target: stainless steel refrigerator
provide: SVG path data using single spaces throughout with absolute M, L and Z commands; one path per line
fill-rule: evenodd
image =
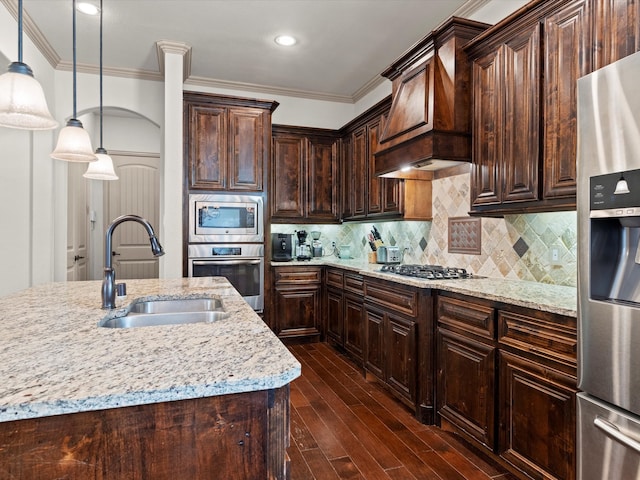
M 640 54 L 634 54 L 578 80 L 578 196 L 577 201 L 578 219 L 578 388 L 583 391 L 578 396 L 577 462 L 579 480 L 617 480 L 640 479 Z

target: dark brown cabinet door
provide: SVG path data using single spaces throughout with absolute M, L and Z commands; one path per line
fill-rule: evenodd
M 290 286 L 276 285 L 275 290 L 276 299 L 275 320 L 277 326 L 276 333 L 281 339 L 299 339 L 305 338 L 318 340 L 320 335 L 321 303 L 321 286 Z
M 500 412 L 499 454 L 504 459 L 533 478 L 539 478 L 571 480 L 575 479 L 575 450 L 576 423 L 575 378 L 522 357 L 500 351 L 499 377 L 500 392 L 499 404 Z
M 344 299 L 344 348 L 362 365 L 363 352 L 364 322 L 364 316 L 363 299 L 362 297 L 345 294 Z
M 367 199 L 367 215 L 383 213 L 383 183 L 384 179 L 375 176 L 375 160 L 374 153 L 379 141 L 379 137 L 381 133 L 381 117 L 371 122 L 367 125 L 366 167 L 366 179 L 368 190 L 366 195 Z
M 353 217 L 364 217 L 367 212 L 367 185 L 368 173 L 367 150 L 367 128 L 364 126 L 352 134 L 351 140 L 352 152 L 353 183 L 352 198 L 351 202 Z
M 366 340 L 364 352 L 364 358 L 365 368 L 379 378 L 385 380 L 384 371 L 384 341 L 385 337 L 384 332 L 384 314 L 376 310 L 372 310 L 368 306 L 365 310 L 365 336 Z
M 594 37 L 594 71 L 640 50 L 640 6 L 636 0 L 594 0 L 593 18 L 595 19 Z
M 544 198 L 575 197 L 576 193 L 577 100 L 577 79 L 592 71 L 592 46 L 590 16 L 591 0 L 576 0 L 544 19 L 544 77 L 542 93 L 544 104 L 544 126 L 543 130 L 544 146 L 543 154 L 544 160 Z
M 294 219 L 302 218 L 304 214 L 304 200 L 303 179 L 305 152 L 305 139 L 295 135 L 278 135 L 273 136 L 271 175 L 271 217 Z
M 226 170 L 227 140 L 225 116 L 226 109 L 206 105 L 186 104 L 188 122 L 186 134 L 188 145 L 187 149 L 188 161 L 188 183 L 190 189 L 196 189 L 217 190 L 226 188 Z
M 473 134 L 473 154 L 471 200 L 472 206 L 477 206 L 498 204 L 502 201 L 501 190 L 502 177 L 500 171 L 502 150 L 501 146 L 502 104 L 501 86 L 502 78 L 502 59 L 501 50 L 495 50 L 475 60 L 473 64 L 474 111 Z
M 307 219 L 335 221 L 339 219 L 338 204 L 338 174 L 336 158 L 337 150 L 336 140 L 332 139 L 309 138 L 308 143 L 307 169 L 307 208 L 306 215 Z
M 416 400 L 417 328 L 414 322 L 387 312 L 386 317 L 385 333 L 386 375 L 387 384 L 403 397 L 414 405 Z
M 234 191 L 261 191 L 263 187 L 263 156 L 264 144 L 263 133 L 264 129 L 263 120 L 263 112 L 257 109 L 243 108 L 229 108 L 229 152 L 228 156 L 229 162 L 229 180 L 228 189 Z
M 326 336 L 337 344 L 342 346 L 344 343 L 344 309 L 342 291 L 331 289 L 327 289 L 326 316 Z
M 340 176 L 341 183 L 339 187 L 341 202 L 341 218 L 349 218 L 353 216 L 354 193 L 354 187 L 355 181 L 353 156 L 351 136 L 345 134 L 340 141 L 340 153 L 339 158 L 341 175 Z
M 438 385 L 437 402 L 438 414 L 444 419 L 460 428 L 490 450 L 495 447 L 495 431 L 496 425 L 494 420 L 495 398 L 495 387 L 494 378 L 496 351 L 495 346 L 481 342 L 471 337 L 457 334 L 440 327 L 437 334 L 438 369 L 437 378 Z
M 503 80 L 504 100 L 504 123 L 501 133 L 502 138 L 499 167 L 504 171 L 502 202 L 512 202 L 538 200 L 538 168 L 540 155 L 539 142 L 540 113 L 539 102 L 541 77 L 540 66 L 540 24 L 536 23 L 531 29 L 526 29 L 505 44 L 502 50 L 504 70 Z

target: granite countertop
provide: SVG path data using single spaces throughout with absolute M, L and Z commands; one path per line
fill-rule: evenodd
M 319 266 L 326 265 L 354 271 L 366 276 L 374 277 L 396 282 L 402 284 L 463 294 L 494 301 L 501 302 L 556 314 L 577 317 L 577 289 L 573 287 L 546 284 L 537 282 L 507 279 L 481 278 L 450 280 L 426 280 L 402 276 L 391 273 L 380 272 L 381 265 L 367 263 L 362 259 L 345 260 L 332 256 L 325 256 L 308 261 L 272 262 L 271 266 L 297 266 L 312 265 Z
M 139 298 L 158 299 L 201 297 L 220 298 L 229 316 L 216 322 L 122 329 L 97 327 L 98 322 L 106 316 L 126 315 L 125 307 L 108 311 L 101 310 L 101 281 L 54 283 L 35 287 L 0 298 L 0 321 L 2 328 L 0 341 L 0 421 L 6 421 L 128 406 L 277 388 L 289 383 L 301 374 L 300 364 L 225 278 L 203 277 L 178 279 L 126 280 L 128 297 L 117 306 L 125 306 Z

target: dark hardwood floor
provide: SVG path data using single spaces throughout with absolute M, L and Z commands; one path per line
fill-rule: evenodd
M 291 383 L 291 445 L 288 451 L 291 458 L 291 480 L 335 479 L 392 480 L 513 480 L 517 479 L 488 459 L 480 457 L 452 434 L 418 422 L 405 407 L 395 400 L 374 382 L 368 382 L 351 362 L 326 343 L 290 346 L 291 350 L 302 364 L 302 376 Z

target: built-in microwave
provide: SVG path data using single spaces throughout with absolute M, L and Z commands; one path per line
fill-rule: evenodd
M 263 197 L 250 195 L 204 194 L 191 194 L 189 198 L 189 243 L 206 243 L 245 242 L 260 243 L 264 242 L 263 225 Z

